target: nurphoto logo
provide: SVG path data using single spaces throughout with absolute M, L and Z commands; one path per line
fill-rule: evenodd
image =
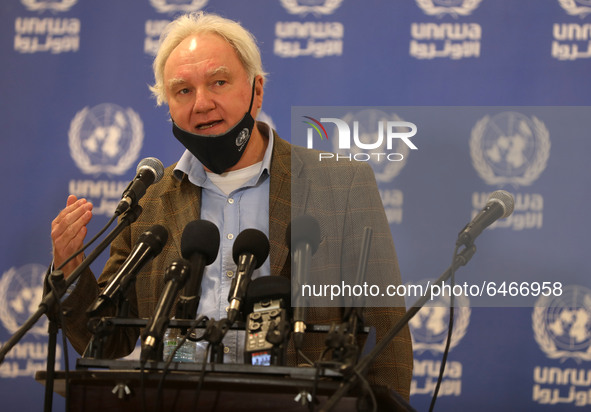
M 404 153 L 394 151 L 402 141 L 409 150 L 418 150 L 417 146 L 409 139 L 417 134 L 417 126 L 411 122 L 395 120 L 377 120 L 371 128 L 374 132 L 369 135 L 360 131 L 359 120 L 354 120 L 351 125 L 343 119 L 331 117 L 322 117 L 318 120 L 309 116 L 304 116 L 306 124 L 310 126 L 307 130 L 307 148 L 312 149 L 314 137 L 317 133 L 321 140 L 329 140 L 325 124 L 329 123 L 335 126 L 337 131 L 335 145 L 337 153 L 323 152 L 319 153 L 319 161 L 333 158 L 337 160 L 362 161 L 400 161 L 404 160 Z

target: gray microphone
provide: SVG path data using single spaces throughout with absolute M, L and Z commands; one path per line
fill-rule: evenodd
M 164 174 L 164 167 L 161 161 L 153 157 L 148 157 L 140 161 L 136 170 L 136 176 L 128 186 L 122 195 L 122 198 L 117 207 L 115 213 L 118 216 L 129 209 L 131 207 L 137 204 L 139 200 L 143 197 L 147 189 L 151 184 L 159 182 L 162 178 Z
M 456 243 L 457 246 L 465 245 L 466 246 L 471 245 L 481 232 L 497 220 L 501 218 L 505 218 L 511 215 L 514 209 L 514 200 L 512 195 L 506 191 L 502 190 L 497 190 L 491 194 L 484 208 L 475 216 L 473 220 L 466 225 L 459 234 Z

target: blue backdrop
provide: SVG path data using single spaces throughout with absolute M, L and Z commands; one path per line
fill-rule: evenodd
M 0 342 L 5 342 L 33 311 L 40 299 L 42 275 L 51 258 L 50 223 L 71 193 L 91 199 L 96 211 L 88 232 L 94 235 L 105 222 L 142 157 L 156 156 L 168 166 L 179 158 L 183 149 L 171 135 L 166 108 L 157 108 L 146 86 L 152 83 L 151 62 L 161 27 L 182 11 L 207 10 L 242 22 L 258 39 L 266 71 L 270 73 L 261 117 L 273 124 L 281 136 L 305 146 L 302 116 L 328 117 L 320 107 L 341 106 L 340 116 L 374 139 L 376 119 L 409 121 L 417 124 L 417 134 L 411 139 L 419 150 L 396 149 L 404 160 L 373 164 L 397 249 L 404 282 L 424 283 L 439 276 L 448 265 L 457 233 L 485 203 L 489 193 L 502 188 L 516 196 L 514 216 L 498 223 L 477 240 L 478 252 L 468 266 L 460 270 L 455 281 L 496 293 L 495 301 L 471 297 L 460 299 L 449 362 L 437 407 L 441 411 L 472 410 L 577 410 L 591 403 L 591 290 L 587 252 L 589 184 L 590 117 L 591 0 L 364 0 L 153 0 L 84 2 L 76 0 L 5 0 L 0 6 L 0 51 L 4 57 L 0 70 L 2 142 L 0 169 L 3 176 L 1 213 L 5 220 L 0 259 Z M 44 366 L 46 354 L 46 325 L 41 321 L 10 353 L 0 370 L 4 410 L 41 410 L 44 388 L 31 377 Z M 411 324 L 416 355 L 411 402 L 419 411 L 427 408 L 441 357 L 449 311 L 440 304 L 422 310 Z M 105 261 L 103 256 L 94 267 L 97 274 Z M 62 407 L 64 399 L 56 399 L 56 410 Z M 57 355 L 63 368 L 63 347 Z

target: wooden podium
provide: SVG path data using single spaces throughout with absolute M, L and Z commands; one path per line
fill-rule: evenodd
M 122 410 L 127 411 L 216 411 L 297 412 L 308 411 L 309 407 L 295 400 L 311 394 L 318 401 L 315 410 L 327 400 L 337 389 L 342 379 L 338 374 L 327 370 L 319 374 L 315 368 L 306 368 L 220 364 L 207 364 L 204 373 L 200 364 L 172 363 L 159 390 L 163 374 L 164 362 L 148 363 L 142 373 L 138 361 L 122 361 L 78 359 L 77 370 L 69 372 L 69 411 L 93 411 L 110 412 Z M 54 391 L 64 397 L 66 392 L 66 375 L 64 371 L 57 371 L 54 383 Z M 346 397 L 341 400 L 335 409 L 339 411 L 356 411 L 356 397 Z M 35 380 L 45 383 L 46 375 L 44 370 L 35 375 Z M 202 379 L 201 391 L 197 390 Z

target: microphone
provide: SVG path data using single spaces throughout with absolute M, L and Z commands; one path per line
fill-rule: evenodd
M 126 292 L 127 287 L 135 278 L 137 274 L 146 263 L 158 255 L 162 250 L 168 239 L 168 231 L 162 225 L 154 225 L 140 235 L 136 244 L 127 258 L 111 278 L 109 283 L 99 295 L 93 304 L 87 311 L 87 316 L 92 317 L 97 316 L 105 305 L 115 303 L 117 299 Z
M 195 220 L 187 224 L 183 231 L 181 239 L 181 254 L 183 258 L 189 261 L 191 268 L 191 274 L 179 299 L 176 311 L 176 318 L 181 319 L 195 319 L 200 299 L 201 291 L 201 287 L 205 266 L 212 264 L 217 257 L 220 241 L 220 235 L 217 226 L 211 222 L 206 220 Z
M 233 259 L 237 266 L 236 275 L 233 279 L 228 298 L 230 304 L 228 312 L 228 319 L 231 324 L 235 321 L 238 314 L 241 308 L 253 271 L 261 266 L 267 258 L 270 249 L 269 242 L 266 235 L 262 232 L 256 229 L 244 229 L 237 237 L 233 245 Z
M 164 174 L 164 167 L 159 159 L 152 157 L 148 157 L 140 161 L 136 170 L 136 176 L 128 186 L 122 195 L 122 198 L 117 207 L 115 213 L 118 216 L 137 203 L 144 195 L 147 189 L 151 184 L 159 182 L 162 178 Z
M 305 322 L 305 310 L 301 304 L 301 286 L 306 283 L 309 275 L 312 256 L 316 251 L 320 242 L 321 237 L 319 224 L 314 217 L 307 215 L 303 215 L 293 219 L 287 231 L 287 241 L 290 246 L 292 254 L 292 285 L 296 284 L 297 290 L 291 294 L 295 297 L 294 308 L 294 345 L 296 350 L 301 348 L 306 327 Z
M 244 313 L 246 314 L 245 335 L 244 363 L 254 365 L 276 365 L 283 366 L 285 360 L 288 338 L 290 331 L 289 315 L 290 307 L 291 283 L 289 279 L 281 276 L 265 276 L 253 280 L 248 286 L 245 301 Z
M 190 263 L 184 259 L 179 259 L 173 261 L 166 270 L 164 276 L 165 286 L 157 304 L 156 309 L 153 316 L 150 320 L 142 336 L 144 340 L 141 351 L 140 358 L 141 365 L 148 360 L 156 360 L 159 348 L 170 319 L 170 315 L 175 298 L 179 291 L 184 285 L 190 275 Z
M 458 246 L 464 245 L 466 246 L 471 245 L 483 230 L 500 218 L 505 218 L 511 215 L 514 209 L 514 200 L 511 194 L 503 190 L 497 190 L 490 195 L 486 205 L 460 232 L 456 244 Z

